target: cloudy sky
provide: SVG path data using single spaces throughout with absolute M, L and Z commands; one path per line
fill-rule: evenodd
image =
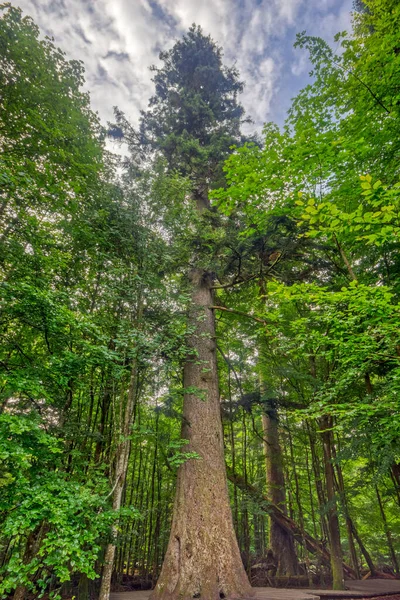
M 56 45 L 66 51 L 68 57 L 83 60 L 86 71 L 86 85 L 91 95 L 93 108 L 98 111 L 103 122 L 112 120 L 113 106 L 117 105 L 133 123 L 137 121 L 140 109 L 146 108 L 148 100 L 153 90 L 149 65 L 158 63 L 158 55 L 161 49 L 168 49 L 194 22 L 202 26 L 205 33 L 209 33 L 224 49 L 225 62 L 229 65 L 236 63 L 246 87 L 241 101 L 258 127 L 270 120 L 282 123 L 291 98 L 307 82 L 309 67 L 305 53 L 293 47 L 296 33 L 303 30 L 331 41 L 336 32 L 351 29 L 351 0 L 14 0 L 40 27 L 44 34 L 54 37 Z

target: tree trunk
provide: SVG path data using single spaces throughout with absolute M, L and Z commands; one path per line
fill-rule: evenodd
M 400 506 L 400 464 L 394 462 L 391 467 L 391 476 L 395 490 L 397 498 L 398 503 Z
M 393 462 L 391 466 L 392 473 L 394 478 L 396 482 L 398 487 L 400 488 L 400 463 Z
M 241 522 L 239 538 L 239 546 L 243 563 L 247 574 L 250 575 L 251 571 L 250 541 L 249 518 L 247 504 L 242 502 L 241 511 L 241 517 L 240 522 Z M 243 475 L 246 482 L 247 482 L 247 467 L 248 463 L 247 450 L 247 439 L 246 414 L 244 409 L 241 410 L 242 416 L 242 455 Z
M 25 550 L 23 560 L 24 565 L 30 563 L 37 553 L 39 549 L 41 539 L 44 525 L 42 524 L 29 534 L 28 538 L 26 542 Z M 18 585 L 15 590 L 13 596 L 13 600 L 24 600 L 28 590 L 26 585 Z
M 337 461 L 336 464 L 337 481 L 336 483 L 342 509 L 345 517 L 349 548 L 350 559 L 350 563 L 356 574 L 358 579 L 360 575 L 358 564 L 357 554 L 354 542 L 354 533 L 355 527 L 351 518 L 346 494 L 343 474 L 341 466 Z M 337 457 L 335 447 L 332 445 L 332 453 L 335 458 Z
M 311 474 L 310 470 L 308 450 L 307 446 L 305 446 L 305 459 L 307 478 L 308 487 L 308 491 L 310 502 L 310 508 L 312 521 L 313 525 L 313 529 L 314 537 L 317 537 L 317 529 L 315 512 L 313 496 L 313 491 L 311 481 Z
M 329 539 L 331 555 L 331 565 L 333 581 L 333 589 L 338 590 L 344 590 L 343 560 L 340 536 L 340 530 L 337 509 L 335 489 L 334 468 L 332 462 L 332 448 L 333 444 L 332 433 L 332 418 L 328 416 L 324 416 L 321 420 L 321 435 L 323 443 L 324 464 L 326 480 L 326 486 L 328 505 L 327 507 Z
M 328 529 L 324 512 L 324 508 L 326 504 L 326 500 L 324 491 L 319 457 L 317 450 L 318 450 L 315 430 L 313 425 L 307 420 L 306 423 L 309 436 L 311 455 L 312 467 L 314 475 L 315 487 L 317 492 L 321 531 L 321 537 L 327 541 L 328 541 Z
M 232 468 L 235 473 L 236 470 L 236 459 L 235 436 L 233 422 L 232 400 L 231 387 L 231 369 L 228 364 L 228 382 L 229 404 L 229 430 L 231 446 L 231 452 Z M 237 488 L 238 487 L 234 486 L 233 493 L 234 507 L 233 512 L 233 516 L 235 531 L 238 527 L 238 499 Z
M 228 494 L 225 466 L 217 371 L 214 316 L 209 307 L 213 305 L 212 281 L 210 275 L 199 269 L 193 269 L 189 275 L 192 288 L 192 306 L 188 317 L 189 335 L 188 343 L 192 351 L 184 366 L 184 400 L 182 438 L 189 440 L 184 450 L 197 453 L 200 457 L 188 460 L 178 469 L 177 485 L 170 538 L 160 577 L 152 596 L 153 600 L 190 600 L 195 597 L 207 600 L 218 600 L 222 597 L 231 598 L 244 598 L 252 595 L 251 587 L 243 567 L 233 526 Z
M 306 570 L 306 574 L 309 579 L 309 586 L 312 587 L 313 582 L 312 578 L 312 574 L 310 570 L 310 562 L 306 544 L 304 537 L 305 526 L 304 523 L 304 513 L 302 504 L 301 499 L 300 484 L 297 472 L 295 458 L 293 441 L 288 421 L 287 422 L 287 428 L 290 451 L 290 464 L 292 465 L 293 473 L 295 484 L 295 496 L 298 510 L 298 514 L 299 524 L 302 532 L 303 538 L 303 542 L 302 544 L 304 552 L 304 559 Z M 286 481 L 290 481 L 288 476 Z
M 279 440 L 279 434 L 278 417 L 276 407 L 270 405 L 265 413 L 262 414 L 262 421 L 266 467 L 267 489 L 267 496 L 270 501 L 281 509 L 286 515 L 286 499 L 282 452 Z M 278 564 L 277 575 L 295 575 L 298 571 L 298 563 L 294 545 L 293 537 L 275 520 L 271 519 L 269 537 L 269 545 Z
M 78 589 L 78 600 L 89 600 L 89 580 L 86 574 L 82 573 L 80 576 L 79 580 Z
M 387 540 L 389 552 L 394 570 L 397 573 L 399 573 L 399 565 L 394 547 L 391 532 L 387 520 L 383 505 L 381 496 L 377 485 L 375 485 L 375 489 L 382 519 L 384 525 L 384 529 Z
M 130 440 L 129 436 L 131 429 L 132 419 L 136 397 L 137 362 L 135 358 L 132 367 L 128 393 L 126 402 L 123 413 L 123 417 L 120 429 L 118 432 L 118 440 L 114 482 L 112 507 L 114 511 L 119 511 L 121 507 L 121 501 L 126 477 L 130 448 Z M 107 545 L 105 553 L 99 600 L 109 600 L 110 591 L 116 546 L 117 531 L 118 533 L 117 522 L 111 527 L 111 542 Z
M 359 546 L 360 550 L 366 561 L 368 567 L 372 576 L 376 576 L 377 572 L 371 557 L 361 538 L 358 533 L 353 521 L 351 519 L 351 525 L 353 534 Z

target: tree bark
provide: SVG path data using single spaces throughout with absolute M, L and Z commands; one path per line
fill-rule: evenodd
M 279 431 L 278 416 L 276 407 L 269 405 L 267 412 L 262 413 L 263 441 L 265 455 L 267 487 L 267 496 L 270 501 L 276 505 L 286 514 L 286 497 L 282 450 L 279 439 Z M 298 563 L 294 545 L 294 538 L 276 521 L 271 519 L 270 523 L 269 540 L 269 545 L 278 563 L 277 575 L 296 575 L 298 572 Z
M 195 597 L 207 600 L 218 600 L 222 597 L 233 599 L 251 597 L 253 593 L 242 563 L 234 530 L 228 494 L 224 455 L 217 370 L 214 315 L 209 307 L 213 305 L 212 279 L 209 274 L 200 269 L 193 269 L 189 275 L 192 288 L 192 304 L 188 318 L 189 333 L 188 342 L 191 352 L 184 367 L 184 400 L 182 437 L 188 441 L 185 451 L 196 452 L 200 458 L 189 459 L 179 467 L 172 524 L 169 542 L 160 577 L 151 598 L 155 600 L 190 600 Z

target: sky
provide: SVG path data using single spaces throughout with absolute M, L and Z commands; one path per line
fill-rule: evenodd
M 229 66 L 236 64 L 246 88 L 240 100 L 259 131 L 265 122 L 272 121 L 282 124 L 291 99 L 309 80 L 310 67 L 305 51 L 293 48 L 297 32 L 305 30 L 311 35 L 317 35 L 332 43 L 334 35 L 341 30 L 351 31 L 351 0 L 14 0 L 14 4 L 19 6 L 32 17 L 44 34 L 54 38 L 55 44 L 66 52 L 68 58 L 83 60 L 86 73 L 86 89 L 90 92 L 93 109 L 98 112 L 103 123 L 113 120 L 113 107 L 118 106 L 133 124 L 137 123 L 141 110 L 146 109 L 153 87 L 149 65 L 159 64 L 159 51 L 169 49 L 188 29 L 193 22 L 199 25 L 223 48 L 225 63 Z

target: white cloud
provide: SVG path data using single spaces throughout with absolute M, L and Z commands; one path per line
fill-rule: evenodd
M 308 69 L 304 56 L 293 57 L 291 48 L 295 32 L 307 28 L 312 33 L 330 38 L 338 31 L 350 27 L 351 0 L 19 0 L 18 4 L 32 17 L 45 34 L 54 36 L 56 45 L 66 51 L 68 57 L 83 60 L 86 71 L 86 87 L 90 92 L 94 109 L 98 111 L 103 121 L 112 120 L 113 106 L 118 105 L 133 122 L 137 121 L 140 109 L 146 108 L 148 99 L 153 91 L 149 66 L 158 62 L 158 51 L 172 46 L 175 40 L 183 34 L 193 22 L 202 26 L 224 49 L 225 61 L 229 64 L 236 63 L 246 86 L 242 101 L 246 109 L 258 126 L 278 114 L 275 108 L 278 99 L 279 106 L 288 105 L 288 96 L 280 97 L 281 81 L 287 71 L 300 79 Z

